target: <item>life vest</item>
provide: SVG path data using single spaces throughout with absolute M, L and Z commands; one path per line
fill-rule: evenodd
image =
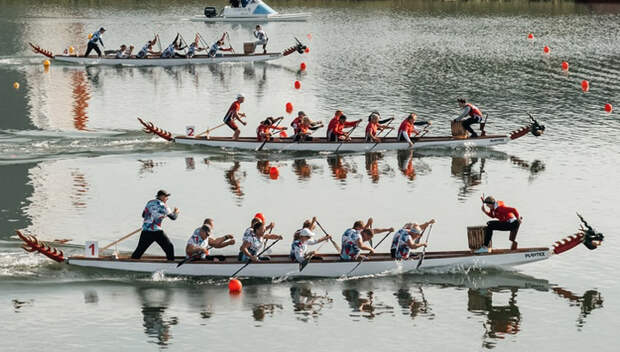
M 292 121 L 290 125 L 293 129 L 296 134 L 298 133 L 302 124 L 302 119 L 301 117 L 297 117 Z
M 413 123 L 408 120 L 410 119 L 406 118 L 401 124 L 398 131 L 398 135 L 399 135 L 403 132 L 404 132 L 408 135 L 407 136 L 411 137 L 411 134 L 415 132 L 417 135 L 418 133 L 418 132 Z
M 470 108 L 469 112 L 469 116 L 472 117 L 478 117 L 482 118 L 482 113 L 477 107 L 470 103 L 466 103 L 468 104 L 464 104 Z
M 490 211 L 490 216 L 497 219 L 502 222 L 511 222 L 519 219 L 519 214 L 516 208 L 505 206 L 504 202 L 498 200 L 496 208 Z
M 366 128 L 366 136 L 376 136 L 378 129 L 378 123 L 375 123 L 369 122 Z
M 240 104 L 239 101 L 234 101 L 231 105 L 226 114 L 223 120 L 226 124 L 227 123 L 232 120 L 234 113 L 238 112 L 240 108 Z

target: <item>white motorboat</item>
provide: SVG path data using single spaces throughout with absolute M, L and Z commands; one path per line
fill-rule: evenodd
M 258 23 L 262 22 L 283 21 L 306 21 L 311 14 L 309 13 L 299 13 L 281 14 L 274 10 L 261 0 L 250 0 L 244 7 L 241 3 L 238 7 L 228 6 L 224 7 L 218 15 L 216 7 L 206 7 L 204 10 L 204 16 L 195 16 L 189 19 L 192 21 L 205 22 L 254 22 Z

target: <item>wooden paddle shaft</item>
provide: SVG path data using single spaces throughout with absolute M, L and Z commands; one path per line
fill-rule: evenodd
M 205 134 L 209 134 L 210 132 L 223 126 L 227 124 L 225 123 L 223 123 L 213 128 L 205 130 L 204 132 L 199 133 L 199 134 L 195 136 L 198 137 Z
M 117 244 L 123 241 L 142 230 L 142 228 L 139 228 L 134 231 L 109 244 L 102 248 L 101 251 L 104 251 Z

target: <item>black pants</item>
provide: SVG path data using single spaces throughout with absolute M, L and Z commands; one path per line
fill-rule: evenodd
M 157 242 L 158 245 L 162 248 L 165 253 L 168 260 L 174 260 L 174 247 L 169 239 L 162 230 L 158 231 L 144 231 L 144 229 L 141 233 L 138 245 L 131 257 L 133 259 L 140 259 L 143 254 L 150 246 L 153 242 Z
M 476 123 L 480 123 L 480 119 L 477 117 L 471 117 L 467 119 L 462 121 L 463 127 L 473 136 L 477 136 L 476 132 L 471 128 L 471 125 Z
M 495 220 L 487 222 L 487 227 L 485 231 L 484 246 L 488 247 L 491 241 L 494 230 L 501 231 L 511 231 L 510 241 L 514 241 L 520 225 L 519 221 L 507 222 L 503 222 Z
M 93 43 L 89 42 L 87 46 L 87 49 L 85 53 L 84 57 L 87 57 L 93 49 L 94 50 L 95 50 L 100 58 L 102 55 L 101 51 L 96 43 Z

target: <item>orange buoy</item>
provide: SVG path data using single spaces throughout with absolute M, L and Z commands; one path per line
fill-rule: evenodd
M 308 33 L 310 34 L 307 34 L 307 38 L 310 40 L 312 40 L 312 34 Z
M 550 48 L 548 46 L 544 46 L 543 51 L 545 54 L 549 54 L 550 52 Z
M 229 293 L 240 293 L 242 290 L 242 283 L 237 279 L 233 279 L 230 279 L 228 286 L 229 290 Z
M 529 40 L 533 40 L 534 38 L 534 37 L 533 33 L 529 33 L 527 37 Z
M 583 80 L 581 83 L 581 87 L 584 92 L 590 91 L 588 90 L 590 89 L 589 82 L 587 80 Z
M 613 107 L 610 103 L 606 103 L 604 107 L 604 109 L 607 113 L 611 113 L 613 111 Z
M 291 113 L 293 112 L 293 104 L 291 102 L 287 102 L 285 106 L 285 108 L 286 112 L 290 114 Z
M 309 47 L 306 47 L 304 51 L 307 55 L 310 51 Z
M 299 89 L 301 88 L 301 84 L 300 81 L 295 81 L 294 84 L 295 89 Z
M 301 62 L 300 66 L 300 70 L 303 71 L 305 71 L 307 66 L 306 67 L 306 63 L 305 62 Z
M 288 136 L 286 132 L 287 131 L 281 131 L 279 134 L 280 137 L 283 138 L 287 138 Z
M 561 65 L 563 71 L 567 71 L 569 70 L 569 66 L 568 62 L 564 61 L 563 61 Z
M 270 170 L 269 174 L 271 179 L 274 180 L 278 179 L 279 175 L 279 169 L 278 171 L 277 167 L 271 167 Z
M 69 49 L 69 54 L 74 54 L 75 50 L 73 46 L 70 46 Z
M 43 65 L 46 67 L 50 66 L 50 61 L 46 59 L 46 60 L 43 61 Z
M 13 84 L 13 88 L 17 90 L 18 88 L 19 90 L 20 84 L 18 82 L 14 82 Z

